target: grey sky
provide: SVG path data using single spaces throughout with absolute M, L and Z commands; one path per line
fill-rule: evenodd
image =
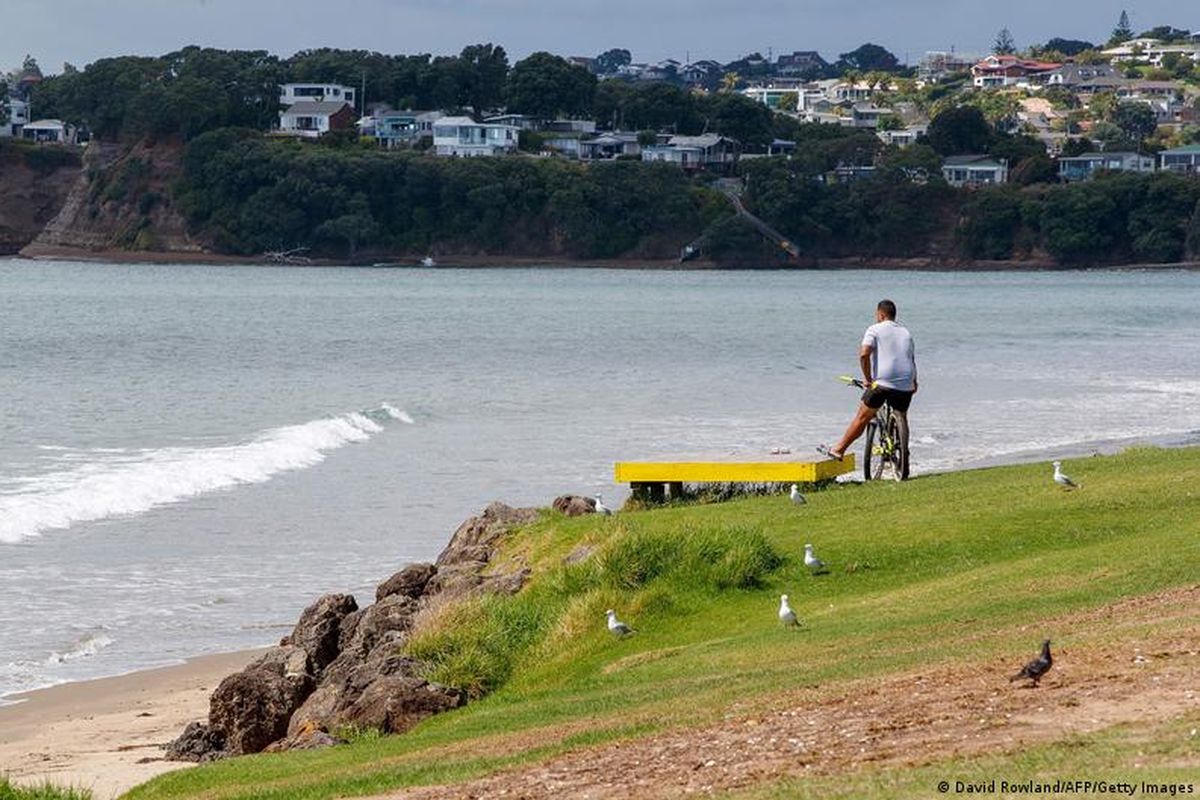
M 225 48 L 266 49 L 284 56 L 308 47 L 333 46 L 396 53 L 454 53 L 467 44 L 489 41 L 504 45 L 513 61 L 541 48 L 564 55 L 593 55 L 612 46 L 627 47 L 638 61 L 693 57 L 728 61 L 751 51 L 815 49 L 830 59 L 868 40 L 915 60 L 924 50 L 956 48 L 967 53 L 985 53 L 1000 27 L 1009 27 L 1019 46 L 1057 36 L 1097 41 L 1106 38 L 1123 7 L 1128 8 L 1136 30 L 1161 24 L 1200 29 L 1200 9 L 1178 0 L 1067 1 L 1011 0 L 1001 3 L 973 0 L 740 0 L 693 0 L 669 2 L 653 0 L 343 0 L 0 0 L 0 69 L 16 66 L 26 52 L 36 56 L 46 72 L 58 72 L 64 60 L 82 66 L 104 56 L 127 54 L 158 55 L 190 43 Z

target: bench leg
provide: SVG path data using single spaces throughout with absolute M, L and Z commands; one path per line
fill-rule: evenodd
M 634 482 L 630 484 L 632 496 L 635 500 L 644 503 L 648 502 L 650 498 L 650 484 L 638 482 Z
M 665 484 L 659 483 L 654 483 L 649 485 L 649 496 L 650 502 L 660 504 L 664 502 L 665 498 Z
M 672 482 L 668 484 L 669 496 L 672 501 L 677 501 L 683 498 L 683 482 Z

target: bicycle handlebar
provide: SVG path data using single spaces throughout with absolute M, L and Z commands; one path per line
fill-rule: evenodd
M 853 377 L 848 375 L 841 375 L 837 379 L 848 385 L 860 388 L 865 388 L 865 385 L 862 380 Z

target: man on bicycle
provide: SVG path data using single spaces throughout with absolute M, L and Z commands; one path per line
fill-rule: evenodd
M 908 329 L 896 322 L 897 310 L 894 302 L 886 299 L 878 303 L 875 315 L 876 322 L 865 331 L 859 355 L 865 389 L 857 412 L 840 441 L 834 446 L 824 451 L 833 458 L 841 459 L 847 450 L 861 435 L 880 407 L 886 400 L 897 413 L 907 413 L 912 397 L 918 388 L 913 339 Z

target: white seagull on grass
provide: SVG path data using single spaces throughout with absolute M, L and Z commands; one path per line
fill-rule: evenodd
M 612 516 L 613 512 L 612 510 L 603 504 L 602 497 L 598 492 L 594 499 L 594 508 L 596 513 L 605 516 Z
M 813 574 L 820 574 L 827 571 L 825 563 L 814 554 L 812 544 L 805 544 L 804 564 L 811 570 Z
M 800 627 L 800 623 L 795 613 L 791 608 L 788 602 L 788 595 L 782 595 L 778 615 L 781 623 L 788 627 Z
M 614 610 L 610 609 L 605 612 L 608 619 L 607 624 L 608 628 L 613 635 L 622 638 L 636 632 L 626 624 L 618 620 Z
M 1054 473 L 1053 478 L 1056 483 L 1068 489 L 1078 488 L 1080 486 L 1072 480 L 1069 476 L 1062 472 L 1061 467 L 1061 461 L 1053 461 Z
M 806 499 L 802 493 L 800 492 L 797 484 L 791 484 L 790 496 L 791 502 L 797 505 L 802 505 L 806 504 Z

